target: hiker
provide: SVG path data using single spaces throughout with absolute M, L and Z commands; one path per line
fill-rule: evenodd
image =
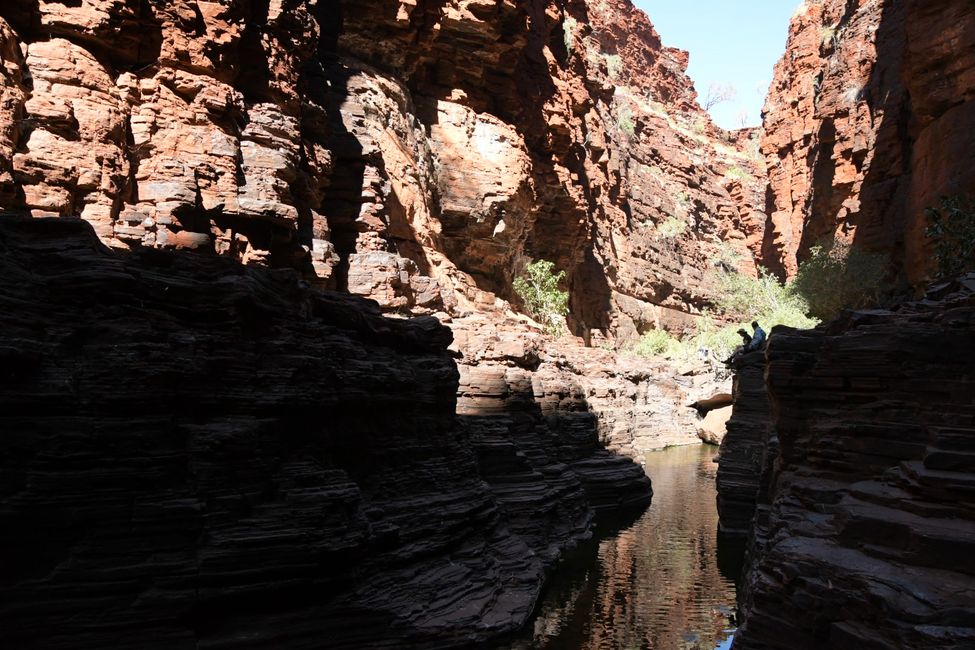
M 737 332 L 742 338 L 742 345 L 735 349 L 731 356 L 723 362 L 726 366 L 730 366 L 738 356 L 750 350 L 750 347 L 753 340 L 752 336 L 747 333 L 744 329 L 738 329 Z
M 757 321 L 752 321 L 753 331 L 750 343 L 745 347 L 749 351 L 759 350 L 764 347 L 766 340 L 766 334 Z
M 748 349 L 752 341 L 752 336 L 747 333 L 742 327 L 736 331 L 741 337 L 743 341 L 741 349 Z

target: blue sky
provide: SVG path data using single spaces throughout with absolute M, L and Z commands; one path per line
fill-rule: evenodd
M 739 127 L 739 115 L 747 115 L 746 126 L 758 126 L 761 121 L 761 111 L 775 64 L 784 52 L 790 19 L 801 0 L 633 0 L 635 5 L 646 12 L 666 45 L 686 50 L 690 53 L 689 75 L 694 82 L 703 106 L 710 83 L 730 84 L 737 89 L 736 100 L 714 106 L 710 111 L 717 124 L 727 129 Z

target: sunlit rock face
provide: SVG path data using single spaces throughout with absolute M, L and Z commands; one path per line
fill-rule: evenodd
M 924 302 L 903 304 L 893 311 L 853 312 L 817 331 L 777 330 L 769 341 L 767 378 L 773 425 L 780 446 L 774 462 L 765 466 L 742 597 L 743 622 L 735 642 L 735 648 L 957 648 L 975 645 L 975 569 L 969 551 L 975 539 L 975 514 L 972 510 L 975 439 L 972 416 L 975 411 L 975 274 L 937 288 Z
M 697 104 L 685 72 L 686 54 L 662 47 L 650 23 L 627 2 L 557 4 L 539 2 L 453 3 L 421 5 L 368 2 L 344 7 L 337 49 L 346 65 L 361 61 L 398 80 L 409 90 L 408 121 L 429 126 L 419 141 L 429 153 L 434 199 L 417 211 L 414 191 L 384 203 L 433 218 L 414 227 L 441 285 L 451 287 L 461 307 L 494 310 L 498 298 L 512 299 L 511 278 L 531 259 L 546 258 L 568 272 L 573 331 L 587 337 L 596 330 L 627 338 L 654 326 L 687 327 L 711 294 L 704 275 L 717 255 L 719 239 L 731 240 L 729 251 L 759 250 L 764 221 L 760 166 L 750 134 L 736 134 L 723 140 Z M 344 122 L 360 141 L 383 129 L 384 109 L 377 122 L 366 109 L 356 123 Z M 379 145 L 378 157 L 396 156 L 405 148 Z M 358 213 L 356 204 L 347 207 L 350 217 Z
M 765 109 L 765 134 L 761 143 L 767 162 L 772 202 L 768 207 L 769 225 L 765 231 L 764 258 L 790 275 L 817 241 L 834 236 L 869 249 L 889 252 L 910 283 L 921 284 L 931 266 L 923 235 L 925 208 L 939 205 L 941 195 L 968 195 L 975 180 L 975 150 L 971 140 L 975 118 L 975 9 L 965 0 L 878 0 L 805 2 L 793 17 L 786 54 L 779 63 Z
M 764 238 L 764 178 L 755 132 L 721 133 L 699 107 L 686 70 L 687 53 L 663 47 L 647 18 L 627 1 L 561 3 L 553 0 L 433 2 L 302 0 L 221 3 L 90 0 L 74 3 L 33 0 L 0 6 L 0 206 L 36 215 L 81 215 L 109 246 L 201 250 L 256 264 L 297 268 L 321 284 L 374 298 L 388 311 L 463 313 L 507 309 L 512 279 L 530 259 L 550 259 L 568 274 L 574 333 L 632 337 L 651 327 L 686 328 L 712 297 L 707 272 L 720 256 L 745 253 L 747 271 Z
M 533 395 L 533 407 L 546 416 L 549 412 L 578 413 L 567 420 L 552 421 L 554 439 L 563 439 L 566 445 L 597 443 L 611 452 L 640 462 L 646 450 L 697 442 L 695 411 L 685 406 L 704 390 L 694 381 L 705 377 L 673 377 L 673 368 L 663 362 L 626 356 L 620 357 L 606 350 L 553 341 L 537 332 L 527 331 L 522 318 L 502 321 L 486 316 L 472 316 L 450 322 L 461 375 L 458 407 L 461 412 L 471 414 L 499 412 L 508 400 L 517 405 Z

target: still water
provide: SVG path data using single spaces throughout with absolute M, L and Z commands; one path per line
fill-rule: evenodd
M 652 505 L 636 523 L 579 548 L 553 578 L 534 621 L 522 637 L 502 647 L 512 650 L 544 649 L 557 650 L 711 650 L 729 647 L 735 602 L 734 567 L 719 569 L 715 496 L 716 447 L 697 445 L 650 453 L 646 457 L 646 469 L 652 480 L 654 493 Z

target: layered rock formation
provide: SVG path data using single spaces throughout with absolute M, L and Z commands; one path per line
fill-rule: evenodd
M 553 341 L 550 337 L 525 329 L 524 317 L 499 321 L 492 316 L 477 315 L 450 322 L 461 375 L 459 406 L 462 412 L 499 409 L 509 402 L 517 405 L 526 395 L 532 396 L 544 415 L 553 410 L 582 413 L 584 438 L 593 434 L 601 446 L 613 452 L 638 460 L 649 450 L 695 442 L 696 419 L 693 410 L 685 406 L 696 395 L 712 391 L 711 376 L 705 371 L 693 376 L 674 377 L 672 367 L 664 363 L 630 356 L 618 356 L 610 351 L 571 344 L 569 340 Z M 557 436 L 570 445 L 577 436 L 570 425 Z M 569 423 L 561 422 L 555 427 L 560 430 Z
M 752 520 L 754 515 L 763 463 L 770 433 L 770 421 L 769 404 L 765 387 L 765 368 L 764 351 L 755 351 L 742 356 L 736 360 L 733 387 L 734 406 L 732 414 L 726 425 L 726 433 L 721 441 L 716 479 L 719 526 L 722 533 L 739 537 L 746 537 L 752 529 Z
M 789 274 L 818 240 L 836 238 L 873 250 L 888 252 L 913 284 L 920 285 L 932 267 L 923 233 L 925 208 L 939 205 L 941 196 L 969 195 L 975 178 L 975 155 L 971 137 L 975 121 L 975 6 L 964 0 L 820 0 L 807 0 L 793 17 L 786 54 L 779 63 L 765 109 L 765 133 L 761 145 L 767 161 L 771 200 L 763 250 L 764 260 Z
M 513 278 L 529 259 L 549 259 L 568 272 L 574 332 L 588 337 L 593 330 L 625 339 L 652 327 L 684 328 L 711 296 L 705 272 L 722 253 L 758 251 L 763 237 L 764 180 L 753 133 L 722 135 L 696 103 L 683 52 L 664 48 L 646 17 L 626 0 L 594 3 L 548 0 L 490 3 L 472 0 L 426 3 L 377 0 L 358 2 L 287 0 L 218 3 L 93 0 L 75 3 L 34 0 L 0 8 L 3 96 L 0 102 L 0 206 L 40 215 L 78 215 L 90 222 L 107 245 L 207 250 L 249 263 L 298 268 L 320 283 L 374 298 L 387 310 L 454 314 L 507 308 Z
M 522 396 L 455 416 L 459 374 L 447 350 L 452 334 L 434 319 L 384 319 L 374 302 L 311 290 L 294 271 L 255 269 L 199 253 L 151 251 L 120 255 L 101 246 L 83 220 L 3 217 L 0 221 L 0 539 L 6 569 L 0 579 L 0 643 L 6 647 L 306 647 L 328 641 L 329 647 L 464 647 L 518 627 L 531 614 L 544 574 L 565 550 L 588 536 L 594 511 L 639 508 L 649 500 L 648 479 L 638 467 L 597 447 L 593 416 L 551 387 L 538 407 L 522 378 L 511 379 Z
M 743 620 L 734 648 L 960 648 L 975 645 L 975 568 L 971 561 L 975 535 L 973 502 L 975 465 L 975 375 L 975 274 L 940 286 L 921 302 L 904 304 L 892 310 L 855 312 L 815 331 L 776 330 L 768 349 L 768 386 L 779 449 L 774 462 L 766 466 L 759 498 L 769 505 L 761 507 L 746 574 L 742 605 Z

